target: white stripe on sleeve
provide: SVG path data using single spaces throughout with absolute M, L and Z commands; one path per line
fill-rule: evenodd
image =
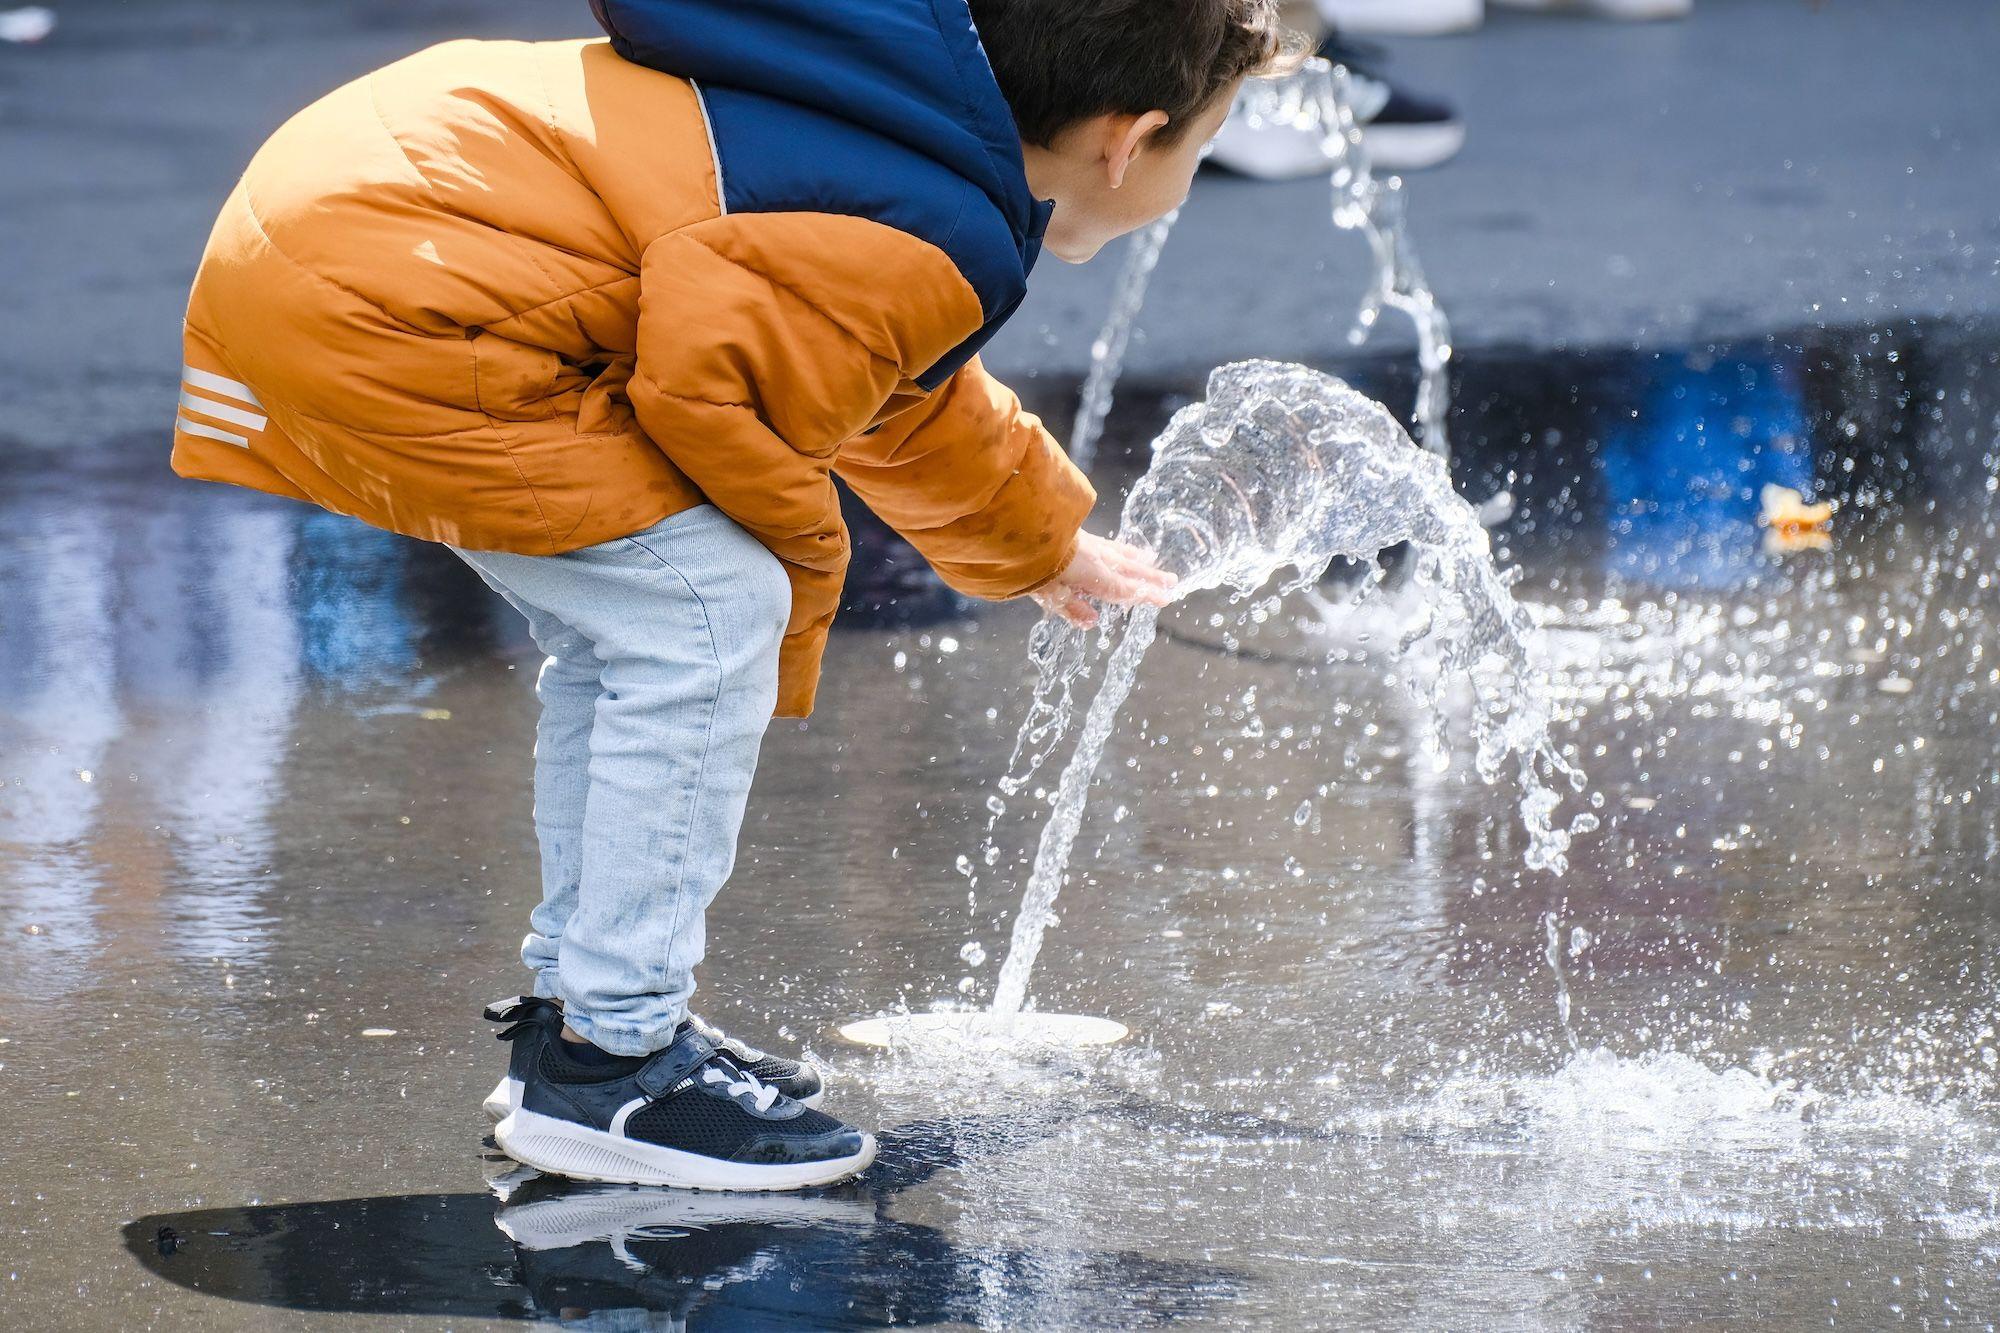
M 265 416 L 193 395 L 183 389 L 179 401 L 182 408 L 245 428 L 251 431 L 262 431 L 269 422 Z
M 196 387 L 244 402 L 256 407 L 262 407 L 261 403 L 248 387 L 243 383 L 184 364 L 182 377 L 185 382 Z
M 177 429 L 181 432 L 196 436 L 215 440 L 247 448 L 250 442 L 246 437 L 201 423 L 192 421 L 184 416 L 177 418 Z

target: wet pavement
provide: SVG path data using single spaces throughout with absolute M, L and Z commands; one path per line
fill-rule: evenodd
M 796 1200 L 700 1198 L 517 1178 L 484 1149 L 480 1103 L 504 1059 L 477 1008 L 519 983 L 513 950 L 535 890 L 529 810 L 532 658 L 516 625 L 450 556 L 290 504 L 166 480 L 146 453 L 0 471 L 0 1086 L 9 1102 L 0 1215 L 0 1326 L 302 1328 L 441 1315 L 452 1328 L 541 1319 L 598 1327 L 1470 1326 L 1987 1327 L 2000 1307 L 2000 887 L 1994 365 L 1974 348 L 1780 349 L 1762 345 L 1628 363 L 1590 383 L 1514 376 L 1515 398 L 1461 395 L 1478 421 L 1458 470 L 1473 498 L 1507 481 L 1522 503 L 1500 538 L 1550 636 L 1567 727 L 1605 816 L 1562 880 L 1524 872 L 1513 792 L 1435 769 L 1374 640 L 1322 627 L 1302 599 L 1251 625 L 1208 603 L 1165 621 L 1106 762 L 1032 990 L 1039 1008 L 1115 1016 L 1136 1034 L 1120 1049 L 1033 1058 L 847 1048 L 831 1029 L 859 1015 L 985 995 L 994 980 L 1032 824 L 1002 824 L 1004 855 L 969 898 L 964 876 L 1026 697 L 1023 608 L 894 629 L 852 616 L 834 641 L 820 714 L 771 734 L 735 878 L 714 910 L 701 1005 L 733 1031 L 826 1062 L 833 1110 L 884 1130 L 882 1159 L 859 1183 Z M 1831 551 L 1770 552 L 1755 514 L 1766 481 L 1839 496 Z
M 1434 769 L 1379 648 L 1298 598 L 1253 626 L 1208 603 L 1167 620 L 1106 762 L 1032 990 L 1039 1007 L 1118 1017 L 1135 1031 L 1121 1049 L 1034 1059 L 847 1048 L 832 1029 L 856 1016 L 989 994 L 1034 831 L 1016 800 L 999 866 L 965 880 L 1028 693 L 1023 607 L 972 617 L 872 536 L 814 720 L 773 730 L 734 881 L 715 908 L 702 1008 L 751 1040 L 810 1051 L 834 1073 L 833 1109 L 883 1130 L 883 1157 L 859 1183 L 796 1200 L 703 1199 L 521 1179 L 485 1149 L 479 1103 L 503 1061 L 477 1009 L 520 983 L 513 952 L 536 891 L 528 813 L 533 659 L 519 626 L 451 556 L 273 500 L 175 482 L 162 471 L 181 300 L 214 206 L 258 138 L 307 96 L 432 39 L 582 32 L 582 10 L 415 0 L 335 6 L 71 0 L 48 46 L 0 50 L 6 380 L 0 392 L 0 968 L 0 1328 L 474 1326 L 554 1319 L 596 1328 L 922 1326 L 1990 1327 L 2000 1310 L 2000 791 L 1995 474 L 2000 465 L 1994 156 L 1991 5 L 1705 3 L 1695 24 L 1631 28 L 1505 16 L 1478 38 L 1397 45 L 1398 70 L 1468 104 L 1473 138 L 1459 163 L 1412 183 L 1411 223 L 1458 328 L 1454 468 L 1467 495 L 1515 494 L 1500 542 L 1549 633 L 1567 725 L 1605 817 L 1560 881 L 1523 872 L 1514 794 Z M 1323 223 L 1324 186 L 1203 179 L 1162 265 L 1112 429 L 1138 445 L 1216 361 L 1259 352 L 1335 365 L 1392 404 L 1409 401 L 1407 357 L 1355 358 L 1341 342 L 1364 257 Z M 1064 413 L 1116 265 L 1049 269 L 993 357 L 1041 406 Z M 1831 550 L 1772 553 L 1755 516 L 1765 482 L 1838 498 Z

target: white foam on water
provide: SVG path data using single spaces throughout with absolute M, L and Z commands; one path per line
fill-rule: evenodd
M 859 1045 L 890 1049 L 905 1048 L 941 1040 L 952 1045 L 989 1044 L 1000 1049 L 1027 1047 L 1067 1048 L 1112 1045 L 1128 1037 L 1129 1028 L 1111 1019 L 1086 1015 L 1040 1013 L 996 1014 L 991 1011 L 954 1009 L 902 1014 L 888 1014 L 847 1024 L 838 1029 L 842 1038 Z
M 1094 461 L 1097 445 L 1112 403 L 1114 391 L 1151 276 L 1180 210 L 1175 209 L 1136 233 L 1131 240 L 1106 319 L 1092 347 L 1092 360 L 1067 443 L 1067 452 L 1079 468 L 1088 469 Z
M 1757 1068 L 1713 1066 L 1686 1053 L 1658 1051 L 1629 1056 L 1596 1047 L 1576 1053 L 1554 1072 L 1537 1074 L 1462 1073 L 1395 1106 L 1343 1108 L 1330 1123 L 1388 1141 L 1415 1138 L 1453 1156 L 1501 1154 L 1516 1162 L 1509 1192 L 1483 1200 L 1476 1212 L 1534 1214 L 1549 1222 L 1618 1226 L 1640 1231 L 1696 1227 L 1741 1231 L 1793 1227 L 1869 1230 L 1918 1215 L 1959 1236 L 1987 1235 L 2000 1227 L 1994 1204 L 2000 1169 L 1991 1114 L 1967 1101 L 1893 1089 L 1825 1090 Z
M 1797 1147 L 1827 1099 L 1807 1086 L 1740 1067 L 1715 1070 L 1689 1055 L 1660 1051 L 1629 1058 L 1595 1047 L 1575 1054 L 1552 1074 L 1503 1077 L 1472 1075 L 1451 1078 L 1433 1094 L 1394 1116 L 1406 1127 L 1453 1134 L 1505 1132 L 1544 1147 L 1575 1151 L 1719 1151 Z
M 927 1011 L 888 1012 L 841 1026 L 840 1035 L 851 1047 L 829 1062 L 841 1077 L 862 1083 L 896 1115 L 993 1114 L 1004 1108 L 1024 1115 L 1111 1101 L 1156 1086 L 1159 1055 L 1131 1038 L 1126 1026 L 1104 1016 L 1025 1013 L 1004 1015 L 942 1001 Z

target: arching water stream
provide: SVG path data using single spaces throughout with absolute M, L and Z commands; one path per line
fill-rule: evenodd
M 1279 79 L 1249 81 L 1232 113 L 1255 124 L 1321 133 L 1330 165 L 1333 226 L 1362 233 L 1368 243 L 1374 270 L 1347 338 L 1355 346 L 1367 341 L 1384 307 L 1398 310 L 1410 317 L 1417 339 L 1419 385 L 1412 415 L 1418 440 L 1429 450 L 1449 453 L 1446 417 L 1451 402 L 1448 366 L 1452 353 L 1449 321 L 1427 282 L 1406 225 L 1404 188 L 1398 176 L 1378 177 L 1374 173 L 1349 104 L 1345 70 L 1316 57 L 1295 74 Z M 1092 346 L 1091 363 L 1068 440 L 1068 451 L 1081 468 L 1093 463 L 1134 327 L 1163 248 L 1180 212 L 1176 210 L 1133 235 L 1104 324 Z
M 1422 609 L 1400 648 L 1400 679 L 1428 708 L 1461 675 L 1473 690 L 1469 717 L 1481 778 L 1497 782 L 1512 764 L 1520 782 L 1529 867 L 1562 873 L 1571 836 L 1596 824 L 1587 811 L 1559 825 L 1560 783 L 1581 792 L 1584 778 L 1549 739 L 1550 707 L 1536 658 L 1533 626 L 1492 561 L 1487 534 L 1476 511 L 1455 492 L 1441 456 L 1417 449 L 1387 411 L 1337 379 L 1303 367 L 1252 361 L 1221 367 L 1210 377 L 1207 400 L 1180 411 L 1155 443 L 1152 466 L 1128 495 L 1120 537 L 1150 550 L 1181 579 L 1178 596 L 1219 588 L 1247 600 L 1288 570 L 1285 588 L 1306 588 L 1340 557 L 1371 563 L 1388 547 L 1409 543 L 1413 575 L 1406 590 Z M 1030 974 L 1068 865 L 1096 767 L 1155 630 L 1157 612 L 1143 608 L 1109 620 L 1097 643 L 1114 645 L 1053 800 L 995 993 L 993 1013 L 1016 1014 L 1025 1004 Z M 1070 727 L 1076 682 L 1091 666 L 1091 635 L 1050 621 L 1036 631 L 1037 689 L 1004 791 L 1016 794 Z M 1430 744 L 1442 763 L 1439 735 Z

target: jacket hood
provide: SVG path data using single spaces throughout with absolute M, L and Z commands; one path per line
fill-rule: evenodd
M 1013 234 L 1024 272 L 1032 264 L 1050 209 L 1028 190 L 1016 121 L 997 84 L 964 0 L 591 0 L 593 11 L 621 56 L 640 64 L 705 85 L 733 89 L 803 106 L 903 146 L 946 167 L 984 192 Z

